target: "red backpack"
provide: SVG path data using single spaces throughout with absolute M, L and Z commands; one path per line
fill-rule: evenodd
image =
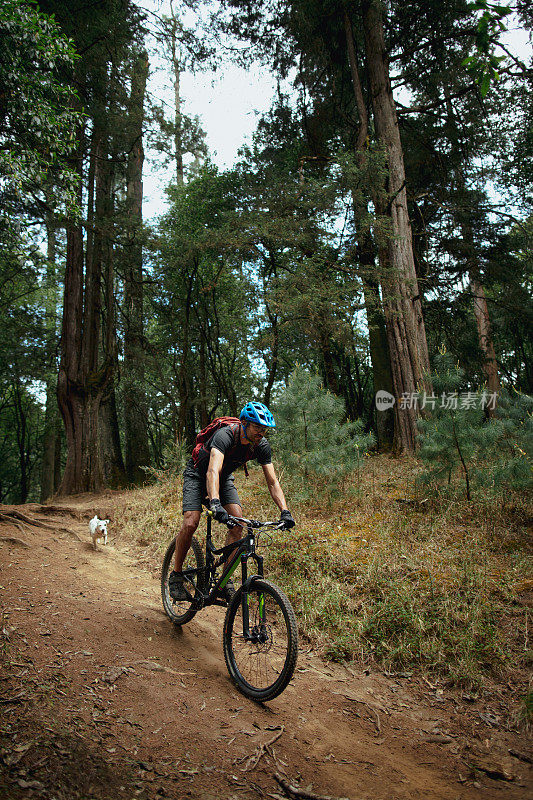
M 208 453 L 207 447 L 204 446 L 210 440 L 217 430 L 223 427 L 231 426 L 234 437 L 234 446 L 232 450 L 240 444 L 240 435 L 241 423 L 239 419 L 234 417 L 223 416 L 214 419 L 211 423 L 199 432 L 196 438 L 194 448 L 192 452 L 192 457 L 195 468 L 197 468 L 201 451 Z M 246 461 L 251 457 L 253 448 L 251 448 L 249 456 L 247 453 Z M 247 478 L 248 476 L 248 471 L 244 463 L 244 470 Z

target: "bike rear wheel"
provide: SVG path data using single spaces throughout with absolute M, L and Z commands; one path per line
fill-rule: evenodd
M 168 580 L 174 565 L 175 539 L 169 546 L 164 556 L 161 577 L 161 589 L 164 611 L 174 624 L 182 625 L 188 622 L 193 618 L 197 610 L 190 600 L 180 601 L 173 600 L 169 591 Z M 193 598 L 198 591 L 202 592 L 203 588 L 205 569 L 205 559 L 201 546 L 197 539 L 193 537 L 191 546 L 186 556 L 182 570 L 185 575 L 189 574 L 189 580 L 185 581 L 185 586 Z
M 243 591 L 239 589 L 228 607 L 224 623 L 223 638 L 224 655 L 229 674 L 239 689 L 247 696 L 254 700 L 265 701 L 273 699 L 284 690 L 292 678 L 297 661 L 298 640 L 296 618 L 290 602 L 282 591 L 274 584 L 267 580 L 257 578 L 253 583 L 247 595 L 247 600 L 243 601 Z M 243 602 L 247 602 L 249 625 L 249 637 L 244 637 Z

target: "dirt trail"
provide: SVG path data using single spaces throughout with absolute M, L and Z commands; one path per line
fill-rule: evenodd
M 0 525 L 0 594 L 3 610 L 0 698 L 0 798 L 128 798 L 197 798 L 213 800 L 331 796 L 362 800 L 503 798 L 525 798 L 530 775 L 525 740 L 505 725 L 504 703 L 494 697 L 489 705 L 445 693 L 408 675 L 390 675 L 325 664 L 302 643 L 295 679 L 281 696 L 264 706 L 248 701 L 230 683 L 222 653 L 221 636 L 224 608 L 205 610 L 181 630 L 173 627 L 162 611 L 157 575 L 140 566 L 132 548 L 114 538 L 113 523 L 109 528 L 110 544 L 93 551 L 86 523 L 96 510 L 113 517 L 113 508 L 102 507 L 102 499 L 85 496 L 68 502 L 71 513 L 40 513 L 37 506 L 18 507 L 18 511 L 49 526 L 41 529 L 18 518 L 18 525 L 4 518 Z

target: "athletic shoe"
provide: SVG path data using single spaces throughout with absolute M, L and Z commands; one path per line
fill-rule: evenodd
M 183 601 L 190 600 L 190 598 L 184 584 L 184 578 L 181 572 L 172 571 L 169 577 L 168 583 L 169 587 L 169 592 L 172 599 L 176 601 Z
M 231 578 L 226 584 L 223 590 L 223 594 L 225 599 L 229 603 L 235 594 L 235 589 L 234 584 Z

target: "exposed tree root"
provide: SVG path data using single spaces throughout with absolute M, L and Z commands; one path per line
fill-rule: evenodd
M 63 506 L 53 505 L 32 505 L 31 510 L 32 512 L 45 515 L 68 515 L 78 520 L 83 519 L 84 513 L 72 508 Z M 86 516 L 90 516 L 90 512 L 86 512 Z
M 28 525 L 56 532 L 58 531 L 69 532 L 69 529 L 59 526 L 49 524 L 42 521 L 31 518 L 17 510 L 13 508 L 4 507 L 4 512 L 0 512 L 0 522 L 5 522 L 16 525 L 20 530 L 21 528 L 18 522 L 18 520 Z
M 17 537 L 11 536 L 0 536 L 0 541 L 5 542 L 16 545 L 20 547 L 28 548 L 31 546 L 27 542 Z
M 282 725 L 280 731 L 267 742 L 258 746 L 255 753 L 247 758 L 247 762 L 242 771 L 246 772 L 255 768 L 263 756 L 267 754 L 275 761 L 273 754 L 270 748 L 281 736 L 285 729 Z M 244 759 L 239 759 L 234 763 L 242 762 Z
M 12 522 L 16 520 L 20 520 L 26 524 L 51 530 L 56 530 L 55 526 L 48 525 L 48 524 L 31 518 L 17 510 L 13 509 L 5 513 L 0 513 L 0 521 Z
M 277 782 L 285 793 L 285 795 L 293 800 L 350 800 L 347 798 L 336 798 L 329 796 L 318 795 L 294 786 L 290 783 L 278 773 L 274 773 L 274 777 Z

